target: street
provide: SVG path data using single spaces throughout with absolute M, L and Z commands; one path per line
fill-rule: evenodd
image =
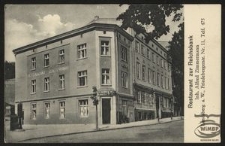
M 60 136 L 50 137 L 38 139 L 24 141 L 24 143 L 168 143 L 183 143 L 184 137 L 184 121 L 182 120 L 180 121 L 175 121 L 167 123 L 164 123 L 153 125 L 137 127 L 121 129 L 102 131 L 86 133 L 79 134 L 75 134 Z

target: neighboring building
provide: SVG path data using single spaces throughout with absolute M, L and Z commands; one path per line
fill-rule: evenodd
M 11 109 L 14 108 L 15 94 L 15 79 L 7 79 L 9 80 L 5 80 L 4 83 L 4 96 L 5 116 L 7 116 L 11 115 Z
M 162 118 L 171 116 L 171 111 L 173 108 L 172 84 L 171 79 L 171 60 L 167 53 L 167 50 L 155 40 L 150 40 L 147 44 L 145 41 L 145 36 L 142 34 L 136 35 L 134 32 L 133 50 L 132 57 L 134 68 L 133 80 L 134 88 L 134 95 L 135 99 L 134 103 L 135 109 L 135 116 L 136 120 L 153 119 L 157 117 Z
M 146 44 L 143 40 L 143 35 L 135 35 L 132 29 L 125 30 L 121 29 L 113 19 L 103 19 L 96 17 L 93 21 L 86 26 L 28 45 L 14 50 L 16 58 L 16 103 L 22 103 L 24 114 L 24 123 L 35 124 L 66 123 L 95 123 L 95 108 L 90 97 L 92 94 L 92 87 L 96 86 L 99 93 L 99 106 L 98 111 L 100 124 L 113 124 L 120 123 L 125 118 L 129 118 L 129 122 L 156 118 L 157 112 L 161 118 L 169 115 L 171 108 L 171 102 L 172 96 L 170 62 L 168 58 L 167 52 L 160 44 L 153 40 Z

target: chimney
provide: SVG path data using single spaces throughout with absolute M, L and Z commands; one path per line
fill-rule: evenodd
M 94 19 L 95 21 L 99 19 L 99 16 L 95 16 Z

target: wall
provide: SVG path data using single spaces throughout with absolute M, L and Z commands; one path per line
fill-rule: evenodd
M 45 101 L 41 101 L 31 102 L 37 104 L 37 113 L 36 120 L 31 119 L 31 104 L 32 103 L 28 102 L 23 103 L 24 115 L 24 123 L 27 124 L 69 124 L 76 123 L 83 124 L 94 123 L 95 121 L 95 106 L 93 106 L 92 101 L 89 97 L 85 96 L 83 97 L 75 97 L 63 99 L 64 102 L 65 100 L 65 117 L 64 119 L 60 119 L 59 116 L 59 101 L 62 101 L 62 99 L 50 100 Z M 88 99 L 88 117 L 80 117 L 79 100 L 80 99 Z M 45 118 L 45 113 L 44 115 L 45 109 L 44 104 L 45 102 L 49 102 L 50 104 L 50 118 L 48 119 Z

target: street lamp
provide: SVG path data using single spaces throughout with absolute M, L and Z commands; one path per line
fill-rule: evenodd
M 91 97 L 90 97 L 93 101 L 93 105 L 97 106 L 96 107 L 96 130 L 100 129 L 98 127 L 98 103 L 99 101 L 97 95 L 97 90 L 96 86 L 93 86 L 92 89 L 93 89 L 93 93 Z

